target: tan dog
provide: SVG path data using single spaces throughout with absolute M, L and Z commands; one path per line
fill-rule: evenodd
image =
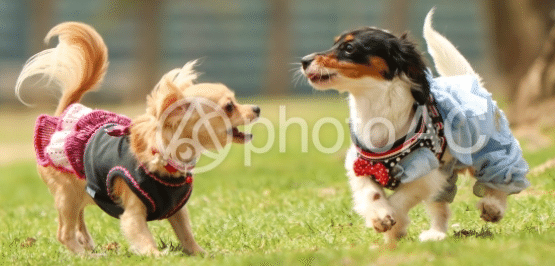
M 59 36 L 59 44 L 32 57 L 25 65 L 19 77 L 16 88 L 18 94 L 24 80 L 34 75 L 41 75 L 53 81 L 64 90 L 54 117 L 45 115 L 38 118 L 35 134 L 35 146 L 39 163 L 38 172 L 53 194 L 59 215 L 58 240 L 75 253 L 81 254 L 94 248 L 94 243 L 86 228 L 83 211 L 86 205 L 97 202 L 89 177 L 90 173 L 97 174 L 106 181 L 108 198 L 122 210 L 111 215 L 121 219 L 121 228 L 136 253 L 160 255 L 155 241 L 147 226 L 147 220 L 168 219 L 187 254 L 206 253 L 194 240 L 185 203 L 192 189 L 192 178 L 191 169 L 203 150 L 220 148 L 232 142 L 241 143 L 250 140 L 251 136 L 240 132 L 237 127 L 251 122 L 258 118 L 260 110 L 257 106 L 238 104 L 232 91 L 222 84 L 193 84 L 198 75 L 193 71 L 194 62 L 189 62 L 181 69 L 175 69 L 164 75 L 147 99 L 147 112 L 133 120 L 105 111 L 88 109 L 78 103 L 83 95 L 99 85 L 108 69 L 107 49 L 100 35 L 88 25 L 72 22 L 66 22 L 56 26 L 47 34 L 46 41 L 55 36 Z M 120 146 L 106 145 L 105 150 L 99 148 L 95 141 L 102 137 L 126 146 L 134 167 L 128 171 L 139 171 L 147 178 L 145 182 L 159 186 L 168 185 L 170 190 L 183 188 L 186 193 L 177 197 L 178 203 L 170 210 L 153 217 L 153 210 L 168 207 L 157 203 L 151 206 L 149 201 L 154 195 L 144 195 L 142 188 L 134 186 L 136 177 L 126 174 L 128 170 L 116 171 L 120 166 L 111 167 L 108 179 L 100 169 L 94 169 L 94 164 L 113 163 L 110 156 L 118 156 Z M 161 136 L 163 145 L 169 145 L 174 134 L 178 134 L 179 139 L 187 140 L 188 145 L 179 145 L 173 153 L 165 151 L 156 137 Z M 213 104 L 199 109 L 190 108 L 194 103 L 194 99 L 201 99 Z M 83 123 L 96 126 L 94 131 L 82 133 Z M 107 116 L 111 119 L 93 123 L 89 121 L 94 114 L 103 119 Z M 122 126 L 119 134 L 106 133 L 116 131 L 118 126 Z M 187 120 L 182 124 L 183 116 L 189 112 Z M 92 156 L 96 149 L 100 151 L 98 157 Z M 56 155 L 61 149 L 63 155 Z M 215 112 L 222 115 L 209 115 Z M 106 152 L 112 149 L 118 152 Z M 197 123 L 202 121 L 200 128 Z

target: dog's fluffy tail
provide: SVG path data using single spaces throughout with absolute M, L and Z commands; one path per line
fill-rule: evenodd
M 428 53 L 432 56 L 437 72 L 442 76 L 451 76 L 471 74 L 479 77 L 465 58 L 449 40 L 437 32 L 432 26 L 432 20 L 435 8 L 432 8 L 427 15 L 425 21 L 423 29 L 423 35 L 428 46 Z
M 50 30 L 45 38 L 45 42 L 48 43 L 52 37 L 59 36 L 59 42 L 56 47 L 37 53 L 28 60 L 18 78 L 15 89 L 17 96 L 21 102 L 25 103 L 20 96 L 20 92 L 23 81 L 32 76 L 40 75 L 44 78 L 48 78 L 48 82 L 53 82 L 62 89 L 63 93 L 56 110 L 55 115 L 59 115 L 70 105 L 80 101 L 82 97 L 86 92 L 95 88 L 100 84 L 104 77 L 108 66 L 108 53 L 107 48 L 101 36 L 91 27 L 85 24 L 76 22 L 64 22 L 56 26 Z

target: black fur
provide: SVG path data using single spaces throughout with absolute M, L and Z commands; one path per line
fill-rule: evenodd
M 404 74 L 416 85 L 410 90 L 414 98 L 419 104 L 426 104 L 429 100 L 430 86 L 426 76 L 427 67 L 422 56 L 413 43 L 407 39 L 407 32 L 399 37 L 379 29 L 368 27 L 364 27 L 351 31 L 342 33 L 331 49 L 317 54 L 334 54 L 339 61 L 343 60 L 358 64 L 368 64 L 370 56 L 377 56 L 385 60 L 390 70 L 386 73 L 381 73 L 385 79 L 390 80 L 399 75 Z M 345 41 L 346 36 L 351 35 L 355 38 L 351 41 Z

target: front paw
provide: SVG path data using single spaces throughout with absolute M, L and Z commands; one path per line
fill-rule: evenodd
M 396 223 L 396 222 L 392 216 L 388 214 L 381 218 L 377 217 L 367 219 L 367 226 L 369 227 L 373 227 L 377 232 L 382 233 L 387 231 L 391 229 Z
M 499 221 L 503 218 L 505 209 L 502 203 L 498 200 L 494 198 L 491 198 L 487 197 L 489 198 L 484 198 L 480 201 L 479 201 L 477 206 L 480 211 L 481 209 L 481 214 L 480 216 L 484 221 L 489 222 L 494 222 L 494 223 Z

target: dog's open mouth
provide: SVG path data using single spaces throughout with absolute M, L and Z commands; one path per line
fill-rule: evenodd
M 313 83 L 324 83 L 328 82 L 336 76 L 337 74 L 334 73 L 330 74 L 320 74 L 314 73 L 312 74 L 308 74 L 307 76 L 309 80 Z
M 242 144 L 252 140 L 253 136 L 252 134 L 247 134 L 243 132 L 240 131 L 237 127 L 233 127 L 229 132 L 233 139 L 233 142 Z

